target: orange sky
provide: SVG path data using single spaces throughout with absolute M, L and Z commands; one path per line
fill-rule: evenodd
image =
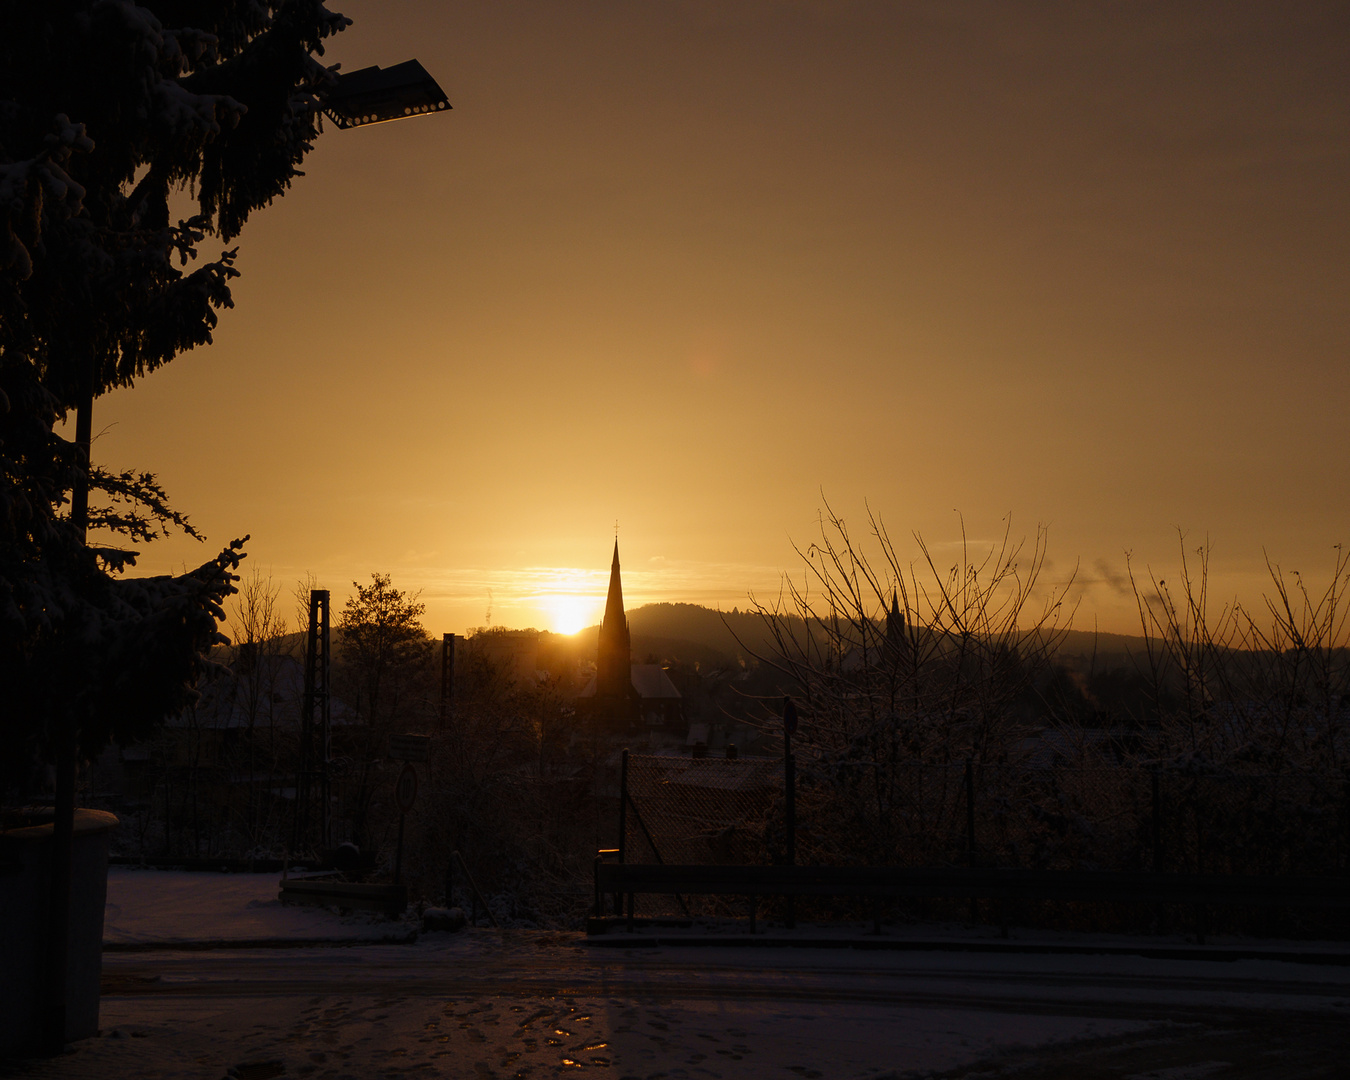
M 329 128 L 290 195 L 251 221 L 242 237 L 235 310 L 225 313 L 215 342 L 95 407 L 96 459 L 155 471 L 214 545 L 251 532 L 251 564 L 287 586 L 310 570 L 341 600 L 375 569 L 422 593 L 433 634 L 483 623 L 491 597 L 493 624 L 554 626 L 558 595 L 590 594 L 599 619 L 615 518 L 620 520 L 627 601 L 681 600 L 740 606 L 794 563 L 790 541 L 809 542 L 822 495 L 858 524 L 867 500 L 902 538 L 915 528 L 936 546 L 959 536 L 958 509 L 975 538 L 1049 524 L 1052 578 L 1080 563 L 1080 626 L 1133 630 L 1133 613 L 1110 582 L 1126 552 L 1166 573 L 1176 561 L 1176 526 L 1214 544 L 1212 590 L 1224 597 L 1260 586 L 1263 553 L 1320 581 L 1350 529 L 1347 259 L 1350 254 L 1350 31 L 1342 3 L 1110 3 L 586 2 L 331 2 L 357 22 L 329 52 L 349 69 L 418 57 L 450 93 L 453 113 L 345 132 Z M 140 569 L 159 573 L 214 551 L 179 539 L 148 549 Z

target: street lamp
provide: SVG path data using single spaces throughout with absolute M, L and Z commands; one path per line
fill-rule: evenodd
M 415 58 L 384 69 L 376 65 L 338 75 L 337 86 L 322 94 L 323 111 L 341 130 L 449 110 L 451 106 L 443 89 Z M 91 365 L 87 384 L 76 409 L 76 443 L 82 452 L 86 471 L 90 462 L 94 377 Z M 88 525 L 88 473 L 73 489 L 71 519 L 84 538 Z
M 324 113 L 341 129 L 401 119 L 451 108 L 445 93 L 433 77 L 414 59 L 383 70 L 376 65 L 340 75 L 337 87 L 324 96 Z
M 406 118 L 451 109 L 446 94 L 417 60 L 409 60 L 386 69 L 374 66 L 338 76 L 337 85 L 322 94 L 323 111 L 341 129 Z M 48 1041 L 58 1048 L 64 1043 L 67 957 L 69 926 L 77 748 L 71 731 L 57 751 L 49 916 L 46 953 L 51 974 L 48 990 Z M 82 541 L 87 540 L 92 408 L 96 388 L 92 354 L 76 408 L 75 439 L 85 470 L 72 489 L 70 518 Z

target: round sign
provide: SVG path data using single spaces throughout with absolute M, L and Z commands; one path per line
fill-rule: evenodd
M 397 804 L 401 812 L 406 813 L 410 811 L 415 801 L 417 792 L 417 772 L 411 764 L 405 764 L 397 780 L 395 792 Z

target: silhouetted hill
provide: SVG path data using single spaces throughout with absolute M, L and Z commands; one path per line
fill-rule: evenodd
M 769 650 L 769 641 L 763 621 L 755 614 L 734 609 L 729 613 L 687 603 L 659 603 L 642 606 L 628 614 L 634 640 L 634 653 L 638 652 L 638 638 L 685 643 L 711 650 L 730 660 L 740 659 L 751 663 L 753 653 L 763 653 Z
M 1128 635 L 1078 630 L 1069 630 L 1057 650 L 1057 659 L 1066 666 L 1076 670 L 1086 670 L 1090 668 L 1101 671 L 1134 666 L 1136 662 L 1143 664 L 1147 655 L 1145 639 L 1139 635 Z
M 753 664 L 753 655 L 773 651 L 764 623 L 757 614 L 735 610 L 724 612 L 689 603 L 655 603 L 628 611 L 634 659 L 641 661 L 654 654 L 659 660 L 699 661 L 700 665 L 717 667 L 738 666 L 740 661 Z M 1145 656 L 1145 643 L 1141 636 L 1069 630 L 1057 650 L 1061 662 L 1080 671 L 1092 666 L 1099 670 L 1132 666 L 1132 658 Z M 577 635 L 586 642 L 589 656 L 594 654 L 599 627 L 591 627 Z
M 661 662 L 697 663 L 700 668 L 731 668 L 754 663 L 752 653 L 767 651 L 768 643 L 762 621 L 752 613 L 738 611 L 724 612 L 688 603 L 658 603 L 641 606 L 626 612 L 632 635 L 632 657 L 638 663 L 654 657 Z M 595 657 L 599 626 L 591 626 L 577 633 L 575 637 L 587 657 Z
M 763 621 L 754 613 L 735 610 L 724 612 L 689 603 L 657 603 L 641 606 L 627 613 L 632 633 L 632 656 L 635 661 L 681 662 L 704 669 L 731 668 L 754 664 L 754 654 L 764 655 L 773 651 Z M 1142 636 L 1071 630 L 1065 636 L 1058 651 L 1059 660 L 1073 670 L 1108 670 L 1131 666 L 1146 655 Z M 595 659 L 599 626 L 591 626 L 571 636 L 540 633 L 540 666 L 561 669 L 568 663 Z M 287 634 L 272 648 L 299 657 L 303 656 L 304 632 Z M 212 649 L 212 658 L 223 663 L 231 653 L 227 647 L 217 646 Z M 341 638 L 334 630 L 332 644 L 335 660 L 340 659 Z

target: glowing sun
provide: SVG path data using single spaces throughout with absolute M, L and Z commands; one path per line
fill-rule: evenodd
M 565 594 L 550 597 L 547 606 L 554 632 L 567 635 L 573 634 L 587 626 L 593 619 L 593 613 L 596 600 L 592 597 Z

